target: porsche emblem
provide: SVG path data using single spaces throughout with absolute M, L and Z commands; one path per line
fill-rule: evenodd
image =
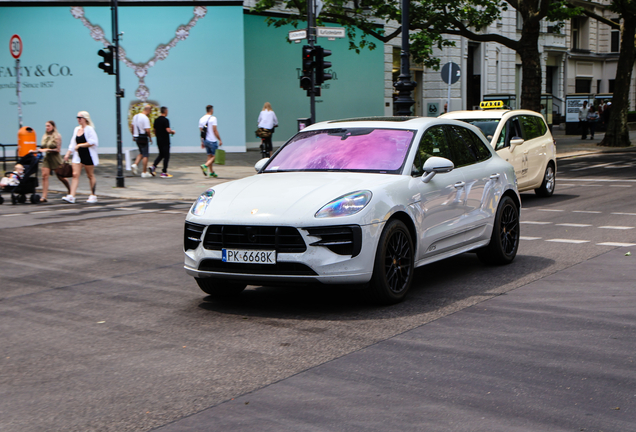
M 251 214 L 256 214 L 258 211 L 258 209 L 253 209 L 251 212 Z

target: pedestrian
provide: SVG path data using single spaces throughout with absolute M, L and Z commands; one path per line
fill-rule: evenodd
M 44 156 L 41 170 L 42 174 L 42 197 L 40 202 L 48 202 L 48 193 L 50 177 L 51 173 L 55 173 L 56 169 L 64 163 L 61 154 L 61 150 L 62 138 L 57 129 L 54 121 L 50 120 L 45 123 L 45 133 L 42 138 L 41 143 L 41 147 L 39 151 Z M 67 194 L 70 194 L 70 185 L 66 178 L 62 177 L 56 173 L 57 178 L 63 183 L 67 190 Z
M 138 175 L 138 163 L 143 162 L 143 168 L 141 177 L 146 178 L 153 177 L 147 171 L 149 152 L 149 146 L 152 142 L 150 131 L 150 121 L 148 117 L 152 109 L 151 105 L 147 104 L 140 113 L 136 114 L 133 118 L 131 126 L 131 130 L 134 140 L 137 144 L 139 152 L 134 162 L 131 166 L 131 169 L 134 175 Z
M 587 116 L 589 109 L 587 106 L 588 102 L 583 100 L 583 104 L 581 108 L 579 108 L 579 123 L 581 131 L 581 139 L 586 139 L 587 137 L 587 131 L 588 127 Z
M 268 130 L 270 134 L 267 138 L 263 138 L 263 143 L 261 144 L 265 146 L 263 150 L 268 153 L 268 157 L 271 157 L 271 153 L 273 149 L 272 142 L 272 136 L 271 136 L 274 132 L 274 128 L 278 126 L 278 121 L 276 115 L 271 106 L 270 102 L 265 102 L 261 112 L 260 113 L 258 119 L 258 128 L 263 128 Z
M 75 196 L 79 183 L 79 178 L 83 167 L 89 180 L 91 191 L 91 195 L 87 198 L 87 203 L 97 203 L 97 198 L 95 194 L 96 184 L 96 179 L 94 173 L 94 169 L 99 163 L 99 159 L 97 151 L 98 143 L 98 139 L 94 125 L 87 111 L 80 111 L 77 115 L 77 119 L 79 124 L 74 130 L 67 152 L 63 159 L 67 162 L 72 153 L 72 159 L 73 175 L 69 194 L 61 199 L 69 203 L 75 203 Z
M 597 123 L 599 119 L 599 115 L 596 111 L 593 105 L 589 109 L 587 116 L 587 122 L 589 127 L 590 135 L 590 139 L 594 139 L 594 135 Z
M 155 119 L 153 126 L 157 142 L 159 153 L 153 164 L 149 169 L 151 175 L 156 176 L 156 169 L 160 161 L 163 160 L 163 169 L 160 178 L 171 178 L 173 176 L 167 172 L 170 156 L 170 135 L 174 135 L 175 131 L 170 128 L 170 124 L 167 117 L 168 113 L 168 108 L 163 105 L 160 109 L 160 116 Z
M 213 171 L 213 165 L 215 158 L 215 153 L 219 146 L 222 146 L 222 141 L 218 132 L 217 125 L 217 119 L 213 114 L 214 109 L 212 105 L 206 105 L 206 114 L 199 121 L 199 128 L 201 132 L 201 148 L 206 148 L 207 157 L 207 161 L 200 166 L 203 172 L 204 176 L 217 177 L 219 176 Z
M 609 124 L 610 116 L 612 108 L 612 102 L 608 101 L 605 106 L 603 113 L 603 121 L 606 131 Z

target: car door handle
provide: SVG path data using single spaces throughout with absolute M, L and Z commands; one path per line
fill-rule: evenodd
M 489 177 L 491 180 L 498 180 L 500 178 L 500 174 L 498 173 L 494 174 Z
M 465 182 L 458 182 L 454 184 L 454 186 L 456 189 L 463 188 L 465 186 Z

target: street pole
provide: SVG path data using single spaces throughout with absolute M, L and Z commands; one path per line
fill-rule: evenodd
M 313 49 L 315 42 L 315 26 L 316 28 L 314 9 L 314 0 L 307 0 L 307 20 L 308 24 L 307 35 L 309 44 Z M 312 68 L 311 78 L 310 101 L 310 124 L 314 124 L 316 119 L 315 110 L 315 68 Z
M 19 127 L 20 128 L 22 128 L 23 123 L 22 118 L 22 112 L 21 93 L 20 70 L 20 62 L 19 58 L 17 59 L 16 60 L 16 90 L 18 107 Z
M 403 116 L 412 116 L 411 106 L 415 103 L 411 95 L 411 91 L 415 88 L 416 83 L 411 81 L 410 68 L 409 16 L 409 0 L 402 0 L 402 38 L 401 61 L 401 72 L 396 83 L 394 83 L 394 87 L 398 92 L 398 96 L 395 102 L 398 108 L 398 115 Z
M 124 180 L 122 159 L 123 147 L 122 149 L 121 126 L 121 99 L 123 96 L 123 91 L 120 87 L 119 47 L 118 16 L 118 7 L 117 0 L 112 0 L 111 3 L 113 40 L 115 49 L 114 52 L 116 84 L 116 120 L 117 142 L 117 166 L 116 187 L 122 188 L 125 187 Z

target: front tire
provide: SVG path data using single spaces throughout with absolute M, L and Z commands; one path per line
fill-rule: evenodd
M 369 287 L 369 293 L 375 302 L 386 305 L 396 304 L 404 299 L 410 287 L 413 278 L 414 268 L 414 248 L 412 239 L 409 231 L 405 224 L 399 220 L 395 219 L 388 222 L 382 233 L 378 243 L 374 265 L 373 275 Z
M 543 181 L 539 188 L 535 189 L 535 193 L 539 196 L 544 197 L 549 197 L 553 195 L 555 189 L 556 175 L 554 167 L 552 163 L 548 163 L 548 165 L 544 174 Z
M 518 208 L 514 201 L 508 196 L 504 196 L 501 200 L 495 218 L 491 239 L 489 245 L 477 250 L 477 256 L 484 264 L 503 265 L 508 264 L 513 261 L 517 253 L 520 237 L 519 212 Z
M 195 280 L 202 291 L 211 296 L 218 299 L 225 299 L 234 298 L 240 295 L 241 292 L 246 288 L 246 284 L 237 283 L 221 279 L 203 278 L 195 278 Z

